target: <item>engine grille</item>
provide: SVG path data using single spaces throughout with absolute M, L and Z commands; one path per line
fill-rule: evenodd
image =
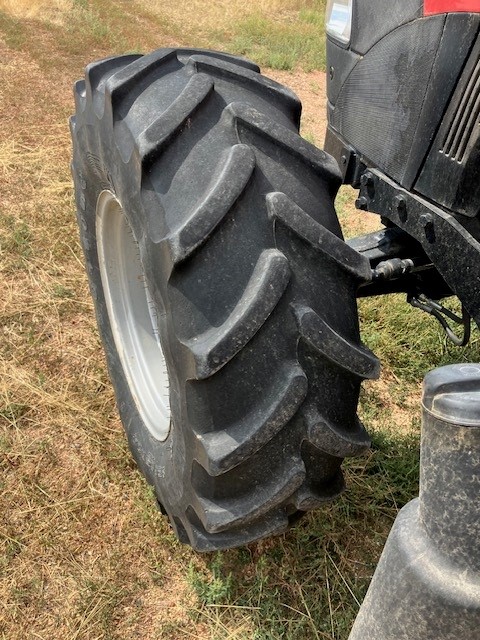
M 480 60 L 478 60 L 474 68 L 456 114 L 451 124 L 446 133 L 441 151 L 448 157 L 460 163 L 463 161 L 470 142 L 476 136 L 478 127 L 480 126 Z

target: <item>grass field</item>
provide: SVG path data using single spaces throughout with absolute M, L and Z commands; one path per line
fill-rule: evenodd
M 117 53 L 177 45 L 224 49 L 257 59 L 268 75 L 293 87 L 304 101 L 303 135 L 321 145 L 325 120 L 323 0 L 189 0 L 179 0 L 171 6 L 151 0 L 0 0 L 0 334 L 0 539 L 0 639 L 5 640 L 141 640 L 197 638 L 203 640 L 346 639 L 396 513 L 418 491 L 419 387 L 424 373 L 438 364 L 479 359 L 477 332 L 466 350 L 450 347 L 433 321 L 395 296 L 388 302 L 372 299 L 360 302 L 364 340 L 383 361 L 382 380 L 365 385 L 359 411 L 374 440 L 371 453 L 346 464 L 348 490 L 341 499 L 306 517 L 286 535 L 229 552 L 199 556 L 176 541 L 130 457 L 117 413 L 96 329 L 76 230 L 69 163 L 70 145 L 67 120 L 73 109 L 72 85 L 89 61 Z M 353 210 L 351 192 L 343 189 L 337 203 L 346 236 L 374 228 L 377 220 Z

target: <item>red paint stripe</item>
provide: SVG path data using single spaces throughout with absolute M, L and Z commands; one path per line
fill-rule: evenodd
M 430 15 L 442 13 L 457 12 L 480 12 L 480 0 L 424 0 L 424 15 Z

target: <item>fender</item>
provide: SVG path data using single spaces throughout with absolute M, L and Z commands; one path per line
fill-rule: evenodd
M 460 12 L 469 12 L 471 13 L 480 12 L 480 0 L 424 0 L 424 15 L 431 15 L 443 13 Z

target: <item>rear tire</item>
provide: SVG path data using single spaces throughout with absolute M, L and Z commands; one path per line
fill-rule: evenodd
M 73 172 L 81 238 L 101 335 L 122 421 L 135 459 L 154 489 L 179 538 L 201 552 L 237 546 L 283 531 L 295 518 L 338 494 L 344 486 L 340 467 L 343 457 L 358 454 L 370 443 L 355 413 L 361 380 L 378 376 L 378 360 L 360 344 L 355 293 L 360 282 L 370 279 L 369 262 L 343 242 L 333 203 L 341 179 L 334 160 L 299 137 L 300 102 L 290 91 L 261 76 L 253 62 L 207 51 L 159 50 L 149 55 L 115 57 L 88 66 L 85 80 L 75 84 L 76 113 L 71 122 L 74 149 Z M 164 361 L 168 375 L 161 376 Z

